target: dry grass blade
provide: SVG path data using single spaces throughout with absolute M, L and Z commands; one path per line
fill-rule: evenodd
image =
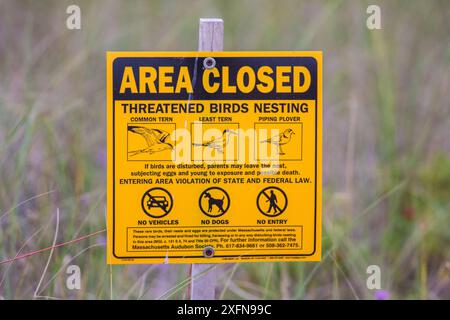
M 41 294 L 52 282 L 61 272 L 63 270 L 73 261 L 78 257 L 87 251 L 93 248 L 97 247 L 101 247 L 104 245 L 98 244 L 94 244 L 85 248 L 76 254 L 72 257 L 55 273 L 42 287 L 38 294 Z
M 81 241 L 96 235 L 106 232 L 106 229 L 104 229 L 78 238 L 71 240 L 52 246 L 35 251 L 25 254 L 12 258 L 1 261 L 0 260 L 0 265 L 8 263 L 12 261 L 13 261 L 25 258 L 41 253 L 61 247 L 74 243 Z
M 330 257 L 335 265 L 343 276 L 352 293 L 356 300 L 360 300 L 358 295 L 357 294 L 355 289 L 348 277 L 342 269 L 336 260 L 333 256 L 334 255 L 330 255 Z
M 21 202 L 20 202 L 15 206 L 4 212 L 0 217 L 0 221 L 6 216 L 14 210 L 28 202 L 38 198 L 52 193 L 56 191 L 55 190 L 52 190 L 45 192 L 31 197 Z
M 46 264 L 39 281 L 34 293 L 34 297 L 35 299 L 38 295 L 39 289 L 42 283 L 50 263 L 51 259 L 53 255 L 54 249 L 57 239 L 59 228 L 59 223 L 60 219 L 59 208 L 57 208 L 56 215 L 56 223 L 54 237 L 51 250 Z
M 9 263 L 6 269 L 0 282 L 0 288 L 1 288 L 5 280 L 8 273 L 14 262 L 15 261 L 16 261 L 23 249 L 30 243 L 33 238 L 41 232 L 44 228 L 44 226 L 41 226 L 38 230 L 29 237 L 19 249 L 16 254 L 16 255 L 13 259 L 9 260 Z

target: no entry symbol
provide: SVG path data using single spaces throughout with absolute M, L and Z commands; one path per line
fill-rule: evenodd
M 257 206 L 259 211 L 264 215 L 269 217 L 273 217 L 281 215 L 285 211 L 287 207 L 288 202 L 287 197 L 284 191 L 277 187 L 268 187 L 259 192 L 257 199 Z

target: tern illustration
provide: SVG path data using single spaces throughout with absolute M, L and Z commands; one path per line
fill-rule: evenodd
M 152 154 L 158 152 L 165 151 L 163 150 L 173 149 L 173 145 L 166 141 L 170 135 L 169 133 L 159 129 L 148 128 L 140 126 L 128 126 L 128 131 L 141 135 L 145 140 L 147 144 L 147 148 L 142 149 L 128 152 L 129 156 L 133 156 L 144 153 Z
M 295 132 L 291 129 L 285 129 L 282 134 L 278 135 L 276 135 L 266 140 L 261 141 L 261 143 L 269 143 L 273 144 L 277 146 L 279 155 L 285 155 L 285 154 L 282 149 L 282 146 L 290 142 L 293 134 L 295 134 Z
M 238 134 L 234 131 L 229 129 L 227 129 L 222 132 L 222 136 L 204 143 L 192 143 L 193 146 L 201 146 L 211 148 L 221 153 L 223 153 L 224 150 L 231 138 L 231 135 Z

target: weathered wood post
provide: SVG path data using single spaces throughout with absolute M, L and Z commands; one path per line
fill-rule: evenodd
M 192 264 L 191 269 L 191 278 L 192 276 L 190 291 L 191 289 L 190 296 L 192 300 L 211 300 L 215 298 L 215 290 L 217 278 L 215 268 L 214 270 L 214 265 L 208 264 Z M 223 51 L 223 41 L 224 25 L 222 19 L 207 19 L 201 18 L 199 24 L 199 44 L 198 51 Z

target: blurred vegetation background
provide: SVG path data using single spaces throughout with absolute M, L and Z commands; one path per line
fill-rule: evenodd
M 369 31 L 366 27 L 368 1 L 233 0 L 221 1 L 118 1 L 0 0 L 0 261 L 105 229 L 106 122 L 105 105 L 105 52 L 109 50 L 196 50 L 199 17 L 219 17 L 225 20 L 225 50 L 324 50 L 324 165 L 323 260 L 319 263 L 273 263 L 216 265 L 219 281 L 216 298 L 259 299 L 450 299 L 450 34 L 448 30 L 449 1 L 375 1 L 382 9 L 382 30 Z M 188 265 L 168 265 L 107 266 L 105 262 L 105 232 L 100 232 L 81 241 L 15 261 L 0 263 L 0 297 L 7 299 L 158 299 L 184 298 L 189 277 Z M 73 31 L 66 29 L 66 7 L 71 4 L 80 5 L 82 13 L 82 30 Z M 66 269 L 71 263 L 80 266 L 82 274 L 81 290 L 67 290 Z M 368 290 L 366 268 L 373 264 L 382 267 L 381 290 Z

